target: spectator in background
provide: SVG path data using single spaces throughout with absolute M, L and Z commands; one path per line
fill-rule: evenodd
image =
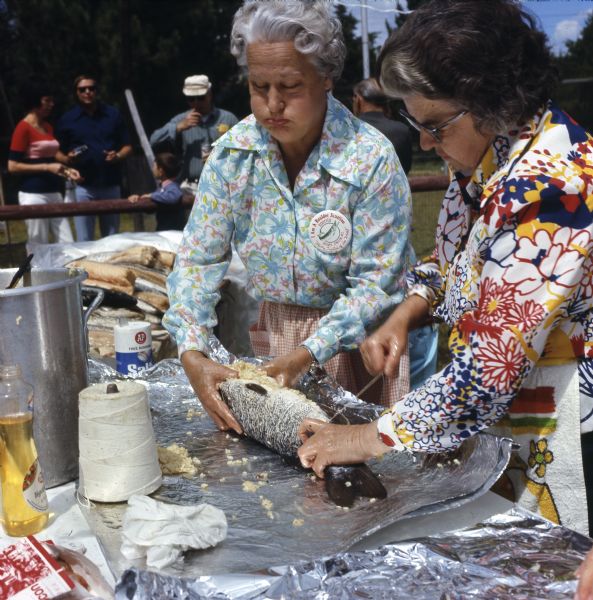
M 175 179 L 180 173 L 180 161 L 173 153 L 160 153 L 155 156 L 155 162 L 153 168 L 153 173 L 156 179 L 161 182 L 160 187 L 157 191 L 147 194 L 130 196 L 128 201 L 135 203 L 141 200 L 149 199 L 157 204 L 156 217 L 156 231 L 177 230 L 183 230 L 186 221 L 185 213 L 181 205 L 182 191 Z
M 353 87 L 353 112 L 356 116 L 374 127 L 386 136 L 391 142 L 395 149 L 403 169 L 407 176 L 410 170 L 412 162 L 412 137 L 409 128 L 403 123 L 390 119 L 389 99 L 385 94 L 376 79 L 367 77 Z M 414 389 L 421 385 L 427 378 L 436 372 L 438 349 L 438 328 L 436 324 L 428 324 L 409 332 L 410 372 L 410 388 Z
M 53 95 L 46 84 L 37 83 L 26 87 L 23 96 L 23 102 L 26 113 L 25 117 L 18 123 L 13 133 L 10 146 L 8 165 L 8 172 L 21 175 L 18 198 L 20 205 L 52 204 L 63 202 L 63 178 L 69 177 L 77 181 L 80 176 L 77 170 L 66 167 L 59 159 L 65 160 L 59 151 L 59 144 L 54 135 L 52 126 L 47 120 L 54 107 Z M 26 219 L 28 241 L 36 243 L 48 243 L 50 226 L 55 241 L 62 243 L 72 242 L 73 238 L 69 222 L 66 218 L 52 218 L 48 219 Z
M 193 75 L 186 78 L 184 82 L 183 91 L 190 109 L 177 115 L 162 127 L 153 132 L 150 138 L 150 142 L 157 152 L 165 143 L 181 157 L 183 164 L 179 180 L 184 191 L 195 193 L 204 162 L 211 150 L 212 143 L 232 127 L 238 120 L 232 113 L 214 106 L 211 83 L 206 75 Z
M 353 89 L 353 100 L 352 104 L 353 112 L 357 117 L 376 128 L 388 138 L 394 146 L 404 172 L 408 175 L 412 162 L 412 138 L 410 130 L 405 124 L 390 118 L 388 99 L 377 82 L 374 78 L 367 78 L 356 84 Z
M 82 179 L 76 190 L 76 201 L 81 202 L 121 198 L 120 177 L 120 165 L 132 151 L 129 135 L 120 110 L 98 100 L 97 78 L 87 75 L 79 75 L 74 82 L 74 89 L 77 105 L 61 117 L 56 128 L 56 136 L 60 143 L 61 150 L 66 156 L 67 163 L 76 167 L 80 172 Z M 77 241 L 88 241 L 94 239 L 95 223 L 95 215 L 74 217 Z M 119 214 L 106 214 L 99 217 L 101 236 L 106 236 L 119 232 Z

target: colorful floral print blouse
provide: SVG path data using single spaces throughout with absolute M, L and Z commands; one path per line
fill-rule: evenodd
M 593 430 L 593 260 L 593 142 L 591 136 L 551 103 L 522 128 L 497 137 L 469 181 L 454 177 L 443 201 L 437 229 L 434 259 L 414 268 L 415 290 L 434 303 L 434 314 L 452 326 L 449 342 L 451 363 L 420 387 L 407 395 L 379 420 L 379 429 L 386 443 L 424 451 L 437 451 L 456 447 L 465 438 L 497 422 L 506 413 L 527 375 L 536 365 L 557 364 L 578 360 L 581 402 L 581 431 Z
M 207 336 L 216 322 L 215 307 L 219 297 L 218 290 L 229 264 L 233 244 L 246 267 L 253 291 L 258 298 L 274 302 L 329 309 L 316 332 L 304 342 L 319 362 L 326 362 L 339 351 L 356 348 L 364 338 L 366 328 L 403 298 L 409 252 L 408 248 L 411 211 L 409 185 L 390 142 L 371 127 L 356 118 L 330 95 L 322 134 L 291 189 L 279 148 L 267 131 L 251 115 L 236 125 L 218 141 L 203 170 L 194 206 L 180 246 L 175 269 L 167 280 L 171 306 L 164 319 L 165 325 L 176 338 L 180 353 L 192 349 L 207 352 Z M 309 226 L 314 215 L 327 210 L 336 211 L 347 218 L 352 230 L 351 241 L 337 253 L 326 253 L 316 248 L 310 239 Z

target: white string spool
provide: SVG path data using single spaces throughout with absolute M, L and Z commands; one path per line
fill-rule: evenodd
M 115 393 L 107 393 L 108 383 L 94 384 L 79 392 L 79 492 L 88 499 L 103 502 L 116 502 L 125 501 L 134 494 L 149 494 L 161 485 L 162 479 L 145 386 L 135 382 L 118 381 Z

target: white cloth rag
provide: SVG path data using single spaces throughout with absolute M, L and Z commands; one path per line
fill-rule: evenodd
M 209 504 L 201 504 L 194 506 L 184 506 L 164 503 L 143 495 L 132 495 L 128 501 L 128 507 L 124 515 L 121 552 L 129 560 L 146 557 L 147 566 L 160 569 L 174 563 L 184 551 L 191 549 L 203 549 L 214 546 L 226 538 L 227 532 L 227 521 L 223 511 Z

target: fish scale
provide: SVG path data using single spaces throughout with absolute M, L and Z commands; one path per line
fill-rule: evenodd
M 220 389 L 226 402 L 248 436 L 256 440 L 284 456 L 294 456 L 301 444 L 298 432 L 299 426 L 306 417 L 328 421 L 327 415 L 314 403 L 305 398 L 299 393 L 286 388 L 280 389 L 273 389 L 262 384 L 242 379 L 226 380 L 220 385 Z M 258 387 L 264 389 L 266 393 L 262 394 L 255 391 Z
M 265 386 L 265 380 L 272 381 L 267 376 L 258 374 L 258 380 L 246 379 L 230 379 L 220 384 L 220 394 L 231 410 L 247 436 L 266 446 L 282 456 L 296 458 L 298 449 L 301 444 L 298 431 L 303 420 L 307 417 L 329 422 L 329 415 L 318 405 L 299 392 L 286 388 L 277 387 L 272 383 Z M 352 465 L 333 465 L 325 468 L 325 485 L 329 498 L 338 505 L 348 507 L 352 506 L 357 496 L 363 496 L 382 499 L 386 497 L 387 491 L 379 480 L 366 464 L 361 463 Z

